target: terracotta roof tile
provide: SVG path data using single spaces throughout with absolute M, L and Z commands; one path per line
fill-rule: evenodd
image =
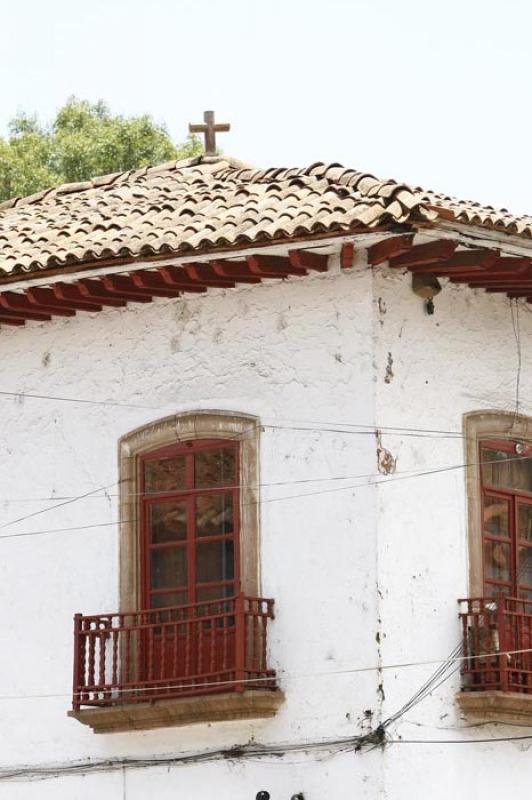
M 282 168 L 256 169 L 224 157 L 203 157 L 99 177 L 87 182 L 64 185 L 23 198 L 15 198 L 0 205 L 0 276 L 20 272 L 32 273 L 52 266 L 92 262 L 102 258 L 151 256 L 166 253 L 182 254 L 227 246 L 325 233 L 346 233 L 363 226 L 367 228 L 435 219 L 438 212 L 459 222 L 489 227 L 528 238 L 532 238 L 532 219 L 442 195 L 332 164 L 315 163 L 306 168 Z

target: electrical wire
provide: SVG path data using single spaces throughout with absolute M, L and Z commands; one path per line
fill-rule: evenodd
M 467 744 L 486 743 L 509 742 L 532 740 L 532 734 L 528 735 L 501 737 L 461 739 L 424 739 L 414 739 L 412 740 L 400 738 L 386 740 L 391 744 Z
M 267 488 L 290 485 L 313 483 L 321 483 L 374 478 L 378 478 L 382 473 L 373 472 L 362 474 L 324 477 L 244 484 L 243 483 L 222 485 L 215 487 L 195 487 L 196 490 L 221 489 L 231 490 L 236 489 L 259 488 Z M 10 499 L 8 498 L 0 499 L 0 504 L 7 504 L 25 502 L 43 502 L 55 500 L 66 501 L 76 501 L 92 496 L 92 499 L 108 499 L 112 497 L 155 497 L 158 492 L 128 492 L 121 494 L 111 494 L 106 490 L 120 484 L 120 480 L 111 484 L 85 493 L 81 495 L 67 496 L 52 495 L 47 497 L 17 498 Z M 445 467 L 437 468 L 433 471 L 459 469 L 480 464 L 484 465 L 497 462 L 483 461 L 467 464 L 449 465 Z M 392 473 L 396 476 L 415 476 L 420 472 L 419 468 Z M 506 459 L 506 463 L 515 460 L 523 460 L 532 459 L 532 456 L 520 456 L 513 459 Z M 7 524 L 9 524 L 23 520 L 42 512 L 40 511 L 22 517 Z M 60 506 L 61 502 L 57 506 L 47 507 L 41 510 L 44 512 Z M 101 495 L 95 495 L 99 491 L 105 492 Z
M 313 483 L 321 483 L 374 478 L 378 478 L 383 473 L 374 472 L 363 474 L 308 478 L 245 484 L 246 483 L 221 485 L 214 488 L 231 490 L 236 489 L 261 488 L 267 488 L 290 485 Z M 157 492 L 128 492 L 121 494 L 112 494 L 105 490 L 122 482 L 118 481 L 105 487 L 80 495 L 63 496 L 57 495 L 36 497 L 8 498 L 0 499 L 0 504 L 11 504 L 27 502 L 45 502 L 55 500 L 74 500 L 84 499 L 92 495 L 92 499 L 108 499 L 112 497 L 155 497 Z M 484 460 L 480 462 L 473 462 L 434 468 L 434 471 L 460 469 L 475 466 L 482 466 L 501 462 Z M 422 470 L 418 469 L 413 469 L 390 473 L 396 476 L 410 475 L 415 476 Z M 516 456 L 515 458 L 505 459 L 505 464 L 514 461 L 532 460 L 532 456 Z M 195 490 L 209 489 L 214 487 L 199 487 Z M 105 491 L 103 495 L 96 495 L 96 491 Z M 54 507 L 51 507 L 42 511 L 50 510 Z M 21 521 L 29 517 L 21 517 Z
M 125 769 L 140 769 L 161 766 L 169 767 L 190 764 L 195 764 L 221 760 L 226 761 L 260 759 L 271 756 L 282 757 L 287 753 L 335 750 L 344 751 L 348 749 L 355 750 L 368 736 L 363 734 L 359 736 L 269 745 L 251 744 L 239 745 L 224 749 L 211 749 L 189 754 L 144 758 L 115 758 L 96 760 L 92 759 L 56 764 L 7 768 L 0 768 L 0 780 L 40 779 L 53 778 L 62 775 L 70 775 L 109 772 Z
M 382 725 L 385 728 L 397 721 L 423 700 L 433 691 L 452 676 L 455 672 L 459 670 L 461 665 L 461 660 L 456 667 L 456 660 L 462 651 L 462 641 L 453 650 L 449 656 L 439 664 L 437 669 L 411 698 L 395 713 L 383 721 Z
M 459 656 L 451 658 L 392 663 L 393 664 L 358 667 L 312 673 L 288 673 L 278 672 L 276 677 L 283 681 L 312 680 L 317 678 L 346 676 L 372 672 L 393 671 L 416 668 L 426 666 L 437 666 L 446 665 L 452 662 L 459 668 L 462 662 L 494 656 L 507 656 L 528 654 L 532 653 L 532 648 L 527 649 L 503 651 L 490 654 Z M 273 682 L 271 676 L 207 682 L 203 680 L 197 687 L 190 683 L 164 684 L 164 691 L 196 688 L 204 688 L 239 685 L 269 683 Z M 28 695 L 0 695 L 0 701 L 29 700 L 61 698 L 72 698 L 72 692 L 51 693 L 53 692 Z M 147 687 L 142 686 L 142 692 L 161 692 L 161 686 Z M 111 691 L 118 696 L 132 692 L 130 688 L 123 689 L 117 688 Z M 451 676 L 448 675 L 432 687 L 431 692 Z M 98 616 L 109 617 L 116 616 L 116 614 L 102 614 Z M 396 715 L 384 720 L 394 722 Z M 402 707 L 412 707 L 409 702 Z M 100 689 L 100 693 L 112 690 Z M 434 679 L 432 675 L 426 683 Z M 80 691 L 81 696 L 87 692 Z M 420 699 L 425 699 L 426 694 Z
M 520 396 L 520 385 L 522 365 L 522 360 L 521 341 L 519 319 L 519 304 L 511 299 L 509 299 L 512 325 L 516 345 L 517 365 L 516 378 L 515 397 L 514 426 L 519 416 Z M 515 316 L 514 313 L 514 306 L 515 308 Z
M 339 753 L 364 751 L 368 754 L 386 744 L 462 744 L 524 741 L 532 740 L 532 735 L 467 739 L 449 739 L 441 740 L 392 738 L 385 733 L 386 722 L 370 732 L 351 737 L 271 745 L 250 744 L 223 749 L 209 750 L 185 755 L 157 757 L 146 759 L 110 759 L 98 761 L 90 760 L 58 764 L 4 768 L 0 770 L 0 780 L 43 779 L 55 777 L 62 775 L 85 774 L 95 772 L 107 772 L 129 768 L 146 768 L 156 766 L 174 766 L 222 759 L 227 760 L 236 760 L 261 759 L 269 756 L 284 757 L 286 753 L 301 752 L 314 752 L 322 750 Z M 396 669 L 400 666 L 413 666 L 415 661 L 408 664 L 380 666 L 368 668 L 360 668 L 348 672 L 359 672 L 363 670 L 380 671 L 384 669 Z M 457 656 L 442 660 L 441 665 L 466 658 Z M 446 675 L 433 685 L 431 691 L 435 690 L 443 681 L 448 679 L 451 675 Z M 424 684 L 425 688 L 430 683 L 430 679 Z M 429 662 L 416 662 L 420 664 Z
M 454 731 L 459 731 L 491 726 L 496 726 L 523 728 L 532 728 L 532 723 L 529 724 L 524 722 L 519 723 L 503 722 L 493 721 L 493 720 L 469 724 L 465 725 L 445 726 L 432 725 L 408 719 L 402 719 L 402 723 L 417 727 L 428 728 L 433 730 Z
M 435 469 L 388 476 L 380 480 L 372 481 L 344 486 L 321 489 L 314 491 L 269 498 L 259 499 L 243 503 L 242 507 L 268 504 L 272 503 L 346 491 L 392 483 L 398 481 L 440 474 L 459 469 L 464 469 L 474 464 L 460 464 Z M 102 523 L 97 523 L 81 526 L 74 526 L 62 528 L 55 528 L 38 531 L 30 531 L 17 534 L 1 534 L 0 539 L 11 539 L 19 537 L 38 536 L 48 534 L 107 527 L 115 525 L 137 523 L 137 519 L 130 520 L 118 520 Z M 523 460 L 530 459 L 530 456 L 518 456 L 513 460 Z M 78 496 L 71 501 L 79 500 L 84 496 Z M 20 517 L 17 522 L 23 521 L 26 517 Z M 499 463 L 483 461 L 482 464 Z M 151 493 L 144 496 L 154 497 Z M 41 513 L 52 509 L 43 509 Z M 15 523 L 9 522 L 6 526 Z M 286 484 L 291 485 L 292 481 Z
M 105 492 L 108 488 L 113 488 L 122 482 L 119 480 L 105 486 L 99 487 L 80 495 L 69 498 L 65 498 L 60 502 L 52 506 L 37 510 L 21 517 L 17 519 L 11 520 L 1 525 L 0 526 L 0 530 L 1 530 L 25 520 L 71 504 L 94 495 L 98 492 Z
M 276 417 L 275 422 L 257 421 L 263 427 L 285 430 L 327 432 L 355 433 L 365 435 L 371 435 L 380 432 L 392 435 L 420 435 L 424 438 L 444 438 L 469 439 L 461 431 L 440 429 L 403 426 L 385 426 L 374 423 L 370 424 L 332 421 L 295 420 L 288 418 L 282 418 Z M 70 403 L 74 403 L 142 410 L 155 410 L 162 411 L 168 408 L 172 401 L 162 405 L 147 405 L 121 402 L 110 400 L 98 400 L 80 397 L 69 397 L 61 395 L 51 395 L 21 391 L 0 390 L 0 396 L 22 399 L 30 399 Z M 235 434 L 235 438 L 243 434 Z M 248 430 L 255 430 L 254 426 Z M 283 422 L 291 424 L 279 424 Z
M 0 396 L 13 397 L 19 399 L 33 399 L 75 403 L 124 408 L 148 410 L 162 410 L 163 406 L 148 406 L 117 402 L 118 401 L 104 401 L 81 398 L 72 398 L 56 395 L 49 395 L 39 394 L 22 391 L 16 391 L 0 390 Z
M 113 758 L 96 760 L 90 759 L 44 765 L 16 767 L 5 767 L 0 769 L 0 780 L 7 781 L 26 779 L 40 780 L 67 775 L 98 773 L 129 769 L 142 769 L 156 767 L 168 767 L 217 761 L 234 761 L 257 760 L 272 756 L 283 758 L 287 753 L 327 751 L 341 753 L 352 751 L 359 752 L 367 745 L 372 745 L 364 752 L 368 754 L 386 743 L 393 744 L 486 744 L 527 741 L 532 741 L 532 734 L 516 736 L 461 739 L 417 739 L 393 738 L 379 734 L 380 741 L 375 741 L 375 731 L 357 736 L 268 745 L 252 744 L 239 745 L 224 749 L 211 749 L 188 754 L 181 754 L 174 756 L 154 756 L 147 758 Z

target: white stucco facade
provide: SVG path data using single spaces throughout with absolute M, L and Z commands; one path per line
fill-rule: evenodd
M 434 664 L 377 671 L 377 666 L 443 659 L 458 643 L 457 599 L 468 594 L 467 522 L 463 441 L 460 435 L 463 413 L 482 409 L 515 410 L 518 358 L 509 299 L 448 284 L 436 299 L 436 315 L 428 317 L 407 276 L 384 268 L 369 270 L 362 250 L 352 270 L 341 271 L 336 256 L 326 274 L 153 303 L 0 331 L 1 390 L 18 394 L 2 396 L 0 491 L 1 525 L 0 560 L 0 769 L 122 758 L 154 758 L 245 744 L 287 744 L 356 736 L 378 722 L 401 707 L 434 670 Z M 73 614 L 118 610 L 118 439 L 129 431 L 175 412 L 217 408 L 258 415 L 263 425 L 260 448 L 260 554 L 262 595 L 276 599 L 276 617 L 269 631 L 270 661 L 287 698 L 274 719 L 98 735 L 67 716 L 71 690 Z M 1 795 L 5 800 L 123 798 L 253 800 L 260 789 L 269 790 L 273 800 L 286 800 L 300 790 L 307 800 L 431 797 L 483 798 L 505 790 L 511 777 L 513 796 L 525 797 L 532 778 L 529 742 L 446 744 L 409 742 L 526 735 L 527 730 L 502 725 L 466 728 L 454 699 L 460 680 L 456 674 L 388 731 L 393 738 L 409 740 L 366 752 L 294 752 L 281 757 L 108 771 L 2 782 Z M 530 356 L 532 317 L 522 306 L 517 321 L 521 345 L 520 412 L 532 415 Z M 378 472 L 375 427 L 381 430 L 381 443 L 396 460 L 396 474 L 386 477 Z M 105 492 L 37 514 L 58 502 L 41 498 L 77 496 L 103 486 Z M 414 474 L 454 465 L 457 469 L 418 476 Z M 95 402 L 66 402 L 41 396 L 62 397 Z

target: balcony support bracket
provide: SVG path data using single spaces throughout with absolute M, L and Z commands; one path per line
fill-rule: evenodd
M 284 699 L 283 692 L 275 689 L 255 689 L 241 692 L 231 692 L 200 696 L 171 699 L 160 699 L 150 702 L 120 704 L 113 706 L 86 708 L 67 712 L 69 716 L 90 727 L 96 733 L 108 733 L 192 725 L 193 724 L 237 720 L 267 718 L 274 716 Z
M 457 694 L 457 702 L 462 712 L 468 719 L 477 722 L 493 722 L 528 725 L 532 725 L 532 695 L 519 692 L 492 690 L 484 691 L 462 691 Z

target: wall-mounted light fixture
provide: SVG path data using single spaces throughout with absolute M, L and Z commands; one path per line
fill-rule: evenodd
M 427 314 L 432 315 L 434 312 L 434 307 L 433 298 L 440 292 L 442 287 L 434 274 L 430 273 L 413 273 L 412 280 L 412 288 L 414 293 L 426 300 L 426 308 Z

